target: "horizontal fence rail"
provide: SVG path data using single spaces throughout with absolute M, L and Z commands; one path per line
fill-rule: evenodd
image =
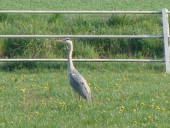
M 169 31 L 168 14 L 170 14 L 170 10 L 169 12 L 166 8 L 163 8 L 162 11 L 32 11 L 28 10 L 30 11 L 7 10 L 0 10 L 0 14 L 158 14 L 162 15 L 163 35 L 0 35 L 0 38 L 163 38 L 164 48 L 165 56 L 165 60 L 157 59 L 73 59 L 73 61 L 78 62 L 165 62 L 166 68 L 166 72 L 170 72 L 170 65 L 169 52 L 170 54 L 169 48 L 170 50 L 169 37 L 170 39 Z M 28 62 L 32 61 L 37 62 L 49 62 L 47 61 L 53 62 L 57 61 L 60 62 L 64 62 L 68 60 L 66 59 L 0 59 L 0 62 Z
M 74 62 L 165 62 L 165 60 L 153 59 L 73 59 Z M 0 59 L 1 62 L 57 62 L 55 61 L 60 62 L 66 62 L 69 60 L 65 59 Z
M 160 14 L 163 12 L 159 11 L 17 11 L 13 10 L 9 11 L 3 10 L 5 11 L 1 10 L 0 13 L 9 14 Z M 169 13 L 170 13 L 170 12 L 166 12 Z
M 150 35 L 0 35 L 0 38 L 163 38 L 163 35 L 156 35 L 158 36 Z

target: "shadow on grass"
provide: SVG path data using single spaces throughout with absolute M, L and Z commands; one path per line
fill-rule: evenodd
M 165 72 L 165 64 L 156 62 L 157 63 L 140 62 L 142 63 L 134 62 L 75 62 L 74 64 L 77 69 L 83 71 L 89 70 L 90 71 L 94 71 L 94 70 L 102 72 L 131 72 L 148 71 L 161 72 Z M 27 70 L 33 72 L 54 71 L 61 70 L 67 70 L 67 62 L 7 62 L 3 63 L 0 63 L 0 71 L 11 72 L 13 72 L 19 70 Z
M 4 62 L 6 63 L 1 63 L 0 66 L 0 70 L 3 71 L 9 72 L 13 72 L 17 70 L 23 70 L 23 69 L 32 71 L 35 70 L 37 71 L 45 69 L 49 70 L 54 69 L 58 70 L 66 68 L 66 64 L 62 63 L 58 63 L 50 62 L 52 63 L 46 62 Z

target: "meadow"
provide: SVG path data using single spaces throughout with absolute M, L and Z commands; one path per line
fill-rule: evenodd
M 106 63 L 97 68 L 92 64 L 84 63 L 84 65 L 88 65 L 90 67 L 78 68 L 79 70 L 87 80 L 92 92 L 93 98 L 93 103 L 88 103 L 83 99 L 79 99 L 75 95 L 68 82 L 66 64 L 63 69 L 49 68 L 50 69 L 44 68 L 36 69 L 28 71 L 27 69 L 18 70 L 13 72 L 0 71 L 1 78 L 0 87 L 0 127 L 27 127 L 31 128 L 36 127 L 90 127 L 116 127 L 120 128 L 125 127 L 151 127 L 168 128 L 170 120 L 170 99 L 169 95 L 170 85 L 170 75 L 163 72 L 164 65 L 143 63 L 144 64 L 134 64 L 136 63 L 129 64 L 117 63 L 113 64 L 113 68 L 108 71 Z M 80 65 L 76 63 L 77 67 Z
M 153 128 L 168 128 L 170 124 L 170 75 L 165 72 L 165 63 L 122 63 L 76 62 L 75 66 L 86 79 L 91 89 L 93 97 L 93 103 L 88 103 L 82 98 L 79 100 L 68 83 L 67 66 L 65 62 L 45 63 L 35 62 L 23 63 L 0 63 L 0 127 L 4 127 L 16 128 L 20 127 L 33 128 L 55 128 L 72 127 L 91 128 L 95 127 L 104 128 L 136 128 L 140 127 Z M 161 25 L 161 17 L 157 15 L 138 15 L 134 17 L 134 15 L 126 16 L 128 15 L 107 15 L 104 20 L 100 15 L 93 16 L 89 15 L 84 16 L 80 15 L 77 16 L 73 15 L 12 15 L 0 15 L 0 34 L 146 34 L 157 35 L 162 34 Z M 73 39 L 74 43 L 74 58 L 159 58 L 164 59 L 162 39 L 77 39 Z M 154 0 L 150 0 L 143 2 L 136 0 L 110 0 L 102 1 L 90 0 L 83 1 L 73 0 L 67 1 L 57 0 L 19 0 L 0 0 L 0 10 L 151 10 L 158 11 L 165 7 L 170 9 L 170 5 L 167 0 L 163 0 L 158 2 Z M 55 44 L 53 39 L 0 39 L 0 58 L 66 58 L 67 48 L 65 45 L 59 45 Z

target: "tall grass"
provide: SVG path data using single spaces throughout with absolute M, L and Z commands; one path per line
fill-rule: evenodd
M 78 35 L 85 34 L 99 34 L 105 35 L 103 34 L 122 35 L 133 35 L 141 34 L 160 35 L 162 31 L 161 28 L 161 21 L 160 17 L 156 15 L 154 16 L 137 16 L 115 15 L 117 16 L 112 15 L 102 18 L 97 16 L 91 15 L 94 17 L 83 17 L 80 15 L 77 17 L 70 18 L 66 16 L 62 15 L 41 15 L 43 16 L 37 15 L 16 15 L 18 16 L 9 15 L 7 19 L 1 24 L 5 25 L 2 28 L 1 34 L 62 34 L 80 34 Z M 152 58 L 156 56 L 162 57 L 162 54 L 160 54 L 163 50 L 162 40 L 156 39 L 74 39 L 75 42 L 79 49 L 85 45 L 91 47 L 92 53 L 96 52 L 99 57 L 108 56 L 112 57 L 117 54 L 125 54 L 134 56 L 140 52 L 144 57 Z M 13 57 L 21 54 L 26 56 L 43 58 L 43 57 L 55 56 L 54 50 L 52 46 L 56 46 L 54 44 L 54 40 L 44 39 L 4 39 L 4 46 L 0 48 L 3 49 L 4 53 L 1 53 L 1 56 Z M 89 57 L 84 54 L 87 58 Z M 80 49 L 79 53 L 82 51 Z M 147 51 L 150 50 L 150 53 Z
M 24 14 L 16 15 L 11 14 L 11 15 L 4 14 L 1 19 L 1 26 L 2 30 L 0 34 L 41 34 L 39 35 L 48 34 L 55 34 L 59 35 L 66 34 L 75 34 L 82 35 L 80 34 L 101 35 L 108 35 L 106 34 L 115 35 L 140 35 L 144 34 L 155 35 L 161 35 L 162 31 L 160 15 L 109 15 L 105 16 L 101 15 L 75 15 L 71 17 L 67 15 L 54 14 L 48 15 L 31 14 L 25 15 Z M 162 39 L 99 39 L 91 39 L 73 39 L 74 43 L 74 58 L 156 58 L 163 58 L 163 43 Z M 66 54 L 67 48 L 66 46 L 60 46 L 56 44 L 54 39 L 24 39 L 18 38 L 20 39 L 11 38 L 13 39 L 5 39 L 1 40 L 1 48 L 0 57 L 3 58 L 65 58 Z

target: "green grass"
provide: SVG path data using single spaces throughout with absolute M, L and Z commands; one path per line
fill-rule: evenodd
M 88 67 L 81 68 L 77 62 L 76 64 L 79 70 L 87 80 L 90 86 L 94 98 L 93 104 L 88 103 L 84 100 L 76 100 L 73 91 L 68 83 L 67 72 L 65 69 L 56 69 L 36 68 L 33 70 L 18 70 L 14 72 L 8 72 L 0 71 L 1 78 L 0 83 L 0 126 L 3 127 L 50 127 L 104 127 L 157 127 L 168 128 L 170 119 L 170 81 L 169 83 L 170 75 L 163 72 L 164 65 L 143 63 L 139 64 L 113 63 L 113 68 L 110 72 L 107 67 L 101 68 L 91 69 Z M 107 65 L 105 62 L 102 66 Z M 88 63 L 84 63 L 84 65 L 88 65 Z M 91 66 L 95 67 L 93 63 Z M 152 70 L 151 68 L 156 67 Z
M 126 0 L 118 0 L 120 1 L 114 0 L 107 0 L 103 1 L 99 0 L 82 0 L 84 1 L 76 0 L 64 0 L 66 1 L 60 0 L 47 0 L 49 1 L 43 0 L 21 0 L 19 1 L 15 0 L 11 0 L 5 1 L 7 0 L 1 0 L 0 4 L 0 8 L 6 10 L 156 10 L 160 10 L 165 7 L 165 8 L 169 8 L 170 6 L 169 2 L 166 0 L 162 0 L 158 2 L 154 0 L 149 0 L 144 2 L 139 0 L 130 0 L 132 1 Z

